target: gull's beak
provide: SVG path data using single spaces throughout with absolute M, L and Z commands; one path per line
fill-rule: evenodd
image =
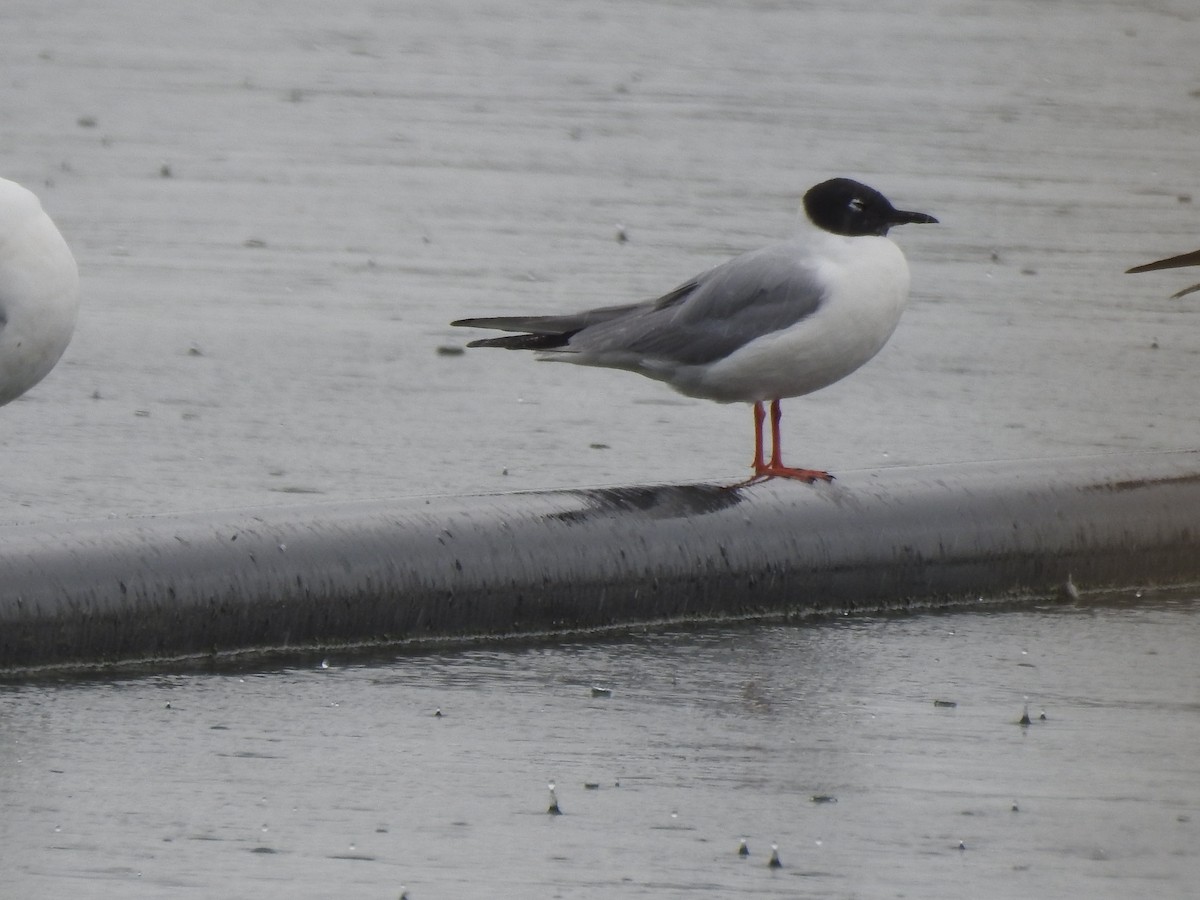
M 932 216 L 924 213 L 904 210 L 894 210 L 890 217 L 889 225 L 914 224 L 937 224 L 938 220 Z
M 1126 273 L 1138 273 L 1173 268 L 1200 265 L 1200 250 L 1191 252 L 1141 265 L 1128 269 Z
M 897 225 L 908 224 L 917 224 L 938 223 L 937 219 L 925 213 L 896 209 L 892 208 L 879 219 L 879 228 L 875 233 L 881 236 L 886 236 L 891 228 Z

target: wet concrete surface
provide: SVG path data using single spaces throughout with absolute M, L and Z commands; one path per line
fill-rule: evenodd
M 183 661 L 202 666 L 211 657 L 411 644 L 623 631 L 639 626 L 806 617 L 821 614 L 1027 602 L 1130 588 L 1200 584 L 1200 453 L 1184 452 L 914 468 L 892 466 L 873 473 L 853 473 L 806 491 L 780 479 L 737 489 L 707 484 L 517 493 L 302 506 L 0 527 L 0 678 L 15 670 Z
M 316 659 L 299 668 L 0 686 L 0 857 L 6 896 L 21 897 L 397 897 L 405 885 L 412 900 L 533 896 L 1047 898 L 1190 897 L 1200 870 L 1200 707 L 1200 618 L 1195 600 L 1129 595 L 1112 603 L 1020 612 L 842 619 L 821 624 L 651 635 L 618 642 L 366 660 Z M 546 815 L 552 780 L 563 815 Z M 766 867 L 772 843 L 778 845 L 783 868 Z M 752 855 L 736 855 L 744 837 Z
M 1190 0 L 989 4 L 936 2 L 824 6 L 510 3 L 387 7 L 357 2 L 164 11 L 141 3 L 14 4 L 0 27 L 7 48 L 3 174 L 37 189 L 80 259 L 84 301 L 75 341 L 52 377 L 3 413 L 5 519 L 27 521 L 292 503 L 297 493 L 340 499 L 537 488 L 737 479 L 750 461 L 749 409 L 689 400 L 636 375 L 543 365 L 515 352 L 437 353 L 470 337 L 446 324 L 459 315 L 574 309 L 653 296 L 730 255 L 788 235 L 804 188 L 834 173 L 858 176 L 906 206 L 934 212 L 942 226 L 896 233 L 913 266 L 913 304 L 883 354 L 839 386 L 786 404 L 785 439 L 794 463 L 838 470 L 1198 446 L 1193 382 L 1200 346 L 1196 302 L 1170 300 L 1171 274 L 1123 275 L 1127 266 L 1195 246 L 1193 137 L 1200 122 L 1200 82 L 1188 65 L 1200 25 Z

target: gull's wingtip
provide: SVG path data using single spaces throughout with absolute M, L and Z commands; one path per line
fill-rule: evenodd
M 1132 274 L 1174 268 L 1200 265 L 1200 249 L 1175 256 L 1132 267 L 1126 270 L 1126 274 Z

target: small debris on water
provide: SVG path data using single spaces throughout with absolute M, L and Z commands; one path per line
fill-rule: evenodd
M 837 803 L 838 801 L 836 796 L 827 794 L 819 794 L 811 796 L 811 802 L 821 804 Z
M 607 698 L 612 696 L 612 689 L 608 687 L 598 686 L 591 686 L 591 697 L 602 697 Z
M 465 350 L 462 346 L 452 345 L 439 345 L 436 349 L 436 355 L 448 357 L 452 356 L 464 356 Z
M 939 699 L 934 699 L 932 704 L 936 707 L 943 708 L 957 708 L 957 702 L 955 701 Z

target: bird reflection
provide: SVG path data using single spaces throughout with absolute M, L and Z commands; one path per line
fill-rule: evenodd
M 706 484 L 604 488 L 561 492 L 566 495 L 580 498 L 586 505 L 582 508 L 551 514 L 548 518 L 569 522 L 580 522 L 596 518 L 606 518 L 616 514 L 632 515 L 645 519 L 684 519 L 717 512 L 740 503 L 742 498 L 738 490 Z

